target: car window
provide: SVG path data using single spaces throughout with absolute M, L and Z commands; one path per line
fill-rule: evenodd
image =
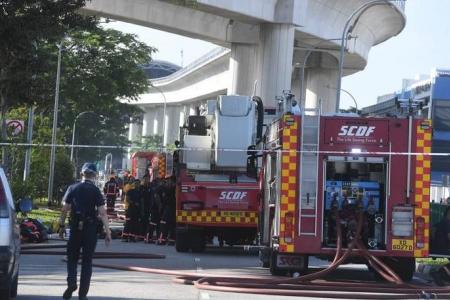
M 8 202 L 3 185 L 3 184 L 0 180 L 0 218 L 5 218 L 9 217 L 9 207 Z

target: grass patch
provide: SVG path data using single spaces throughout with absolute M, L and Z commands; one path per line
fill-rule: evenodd
M 445 265 L 449 263 L 450 262 L 449 259 L 445 258 L 434 258 L 436 259 L 430 258 L 419 258 L 415 260 L 417 261 L 415 262 L 428 265 Z
M 45 208 L 46 209 L 43 208 L 39 209 L 35 209 L 28 213 L 27 216 L 29 218 L 37 219 L 39 220 L 50 229 L 55 230 L 58 223 L 59 219 L 61 213 L 60 210 L 53 210 Z

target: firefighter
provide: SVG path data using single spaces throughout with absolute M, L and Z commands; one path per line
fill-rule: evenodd
M 161 233 L 157 244 L 163 245 L 167 243 L 174 243 L 175 239 L 176 213 L 175 215 L 176 206 L 175 193 L 175 177 L 173 176 L 164 181 L 164 186 L 162 190 L 162 212 L 160 224 L 161 224 Z
M 150 216 L 148 230 L 146 240 L 149 243 L 153 243 L 157 240 L 160 235 L 161 207 L 161 190 L 162 188 L 160 179 L 154 179 L 150 184 L 150 199 L 149 208 Z
M 122 240 L 126 242 L 135 242 L 137 237 L 139 236 L 140 220 L 140 209 L 141 211 L 140 202 L 140 181 L 136 178 L 133 183 L 129 182 L 128 185 L 128 189 L 126 193 L 126 219 L 124 228 L 122 236 Z
M 114 210 L 115 202 L 118 196 L 119 192 L 119 186 L 114 176 L 111 176 L 108 182 L 105 183 L 103 190 L 107 203 L 107 210 L 108 214 L 110 214 L 114 213 Z
M 145 241 L 148 242 L 147 234 L 149 225 L 150 213 L 151 193 L 150 174 L 144 175 L 142 183 L 140 187 L 141 210 L 140 225 L 140 234 L 139 238 L 141 238 Z

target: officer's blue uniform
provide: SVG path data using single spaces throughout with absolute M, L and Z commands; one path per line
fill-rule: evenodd
M 76 287 L 77 281 L 77 263 L 82 248 L 82 264 L 81 271 L 79 295 L 85 297 L 88 293 L 92 271 L 92 258 L 97 242 L 97 226 L 99 221 L 97 217 L 97 208 L 105 204 L 104 198 L 101 192 L 91 180 L 85 180 L 85 181 L 74 184 L 69 187 L 63 199 L 66 203 L 71 205 L 70 222 L 70 235 L 67 247 L 67 254 L 68 258 L 67 265 L 68 274 L 67 281 L 69 287 Z

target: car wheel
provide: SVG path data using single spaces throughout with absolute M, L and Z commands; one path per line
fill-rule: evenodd
M 17 274 L 10 287 L 10 295 L 13 299 L 14 298 L 17 296 L 18 288 L 18 274 Z

